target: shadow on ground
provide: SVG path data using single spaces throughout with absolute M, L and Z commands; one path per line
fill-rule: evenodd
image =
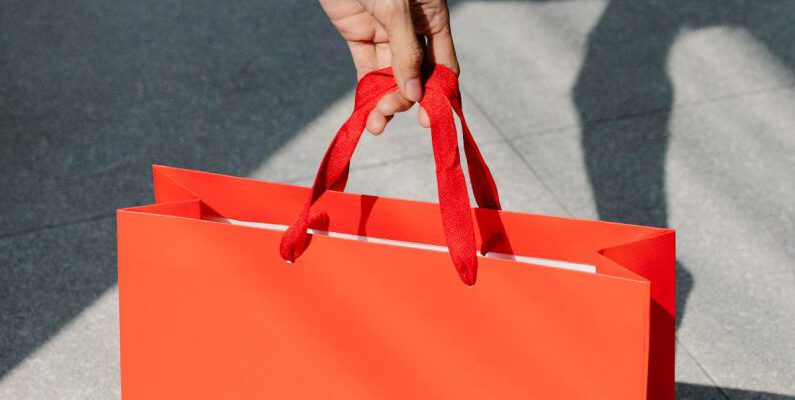
M 290 1 L 247 0 L 184 2 L 150 1 L 81 2 L 77 3 L 4 1 L 0 10 L 0 49 L 0 141 L 0 267 L 0 378 L 7 373 L 116 282 L 114 209 L 150 201 L 150 179 L 144 172 L 153 161 L 246 176 L 309 121 L 353 87 L 353 74 L 347 50 L 318 7 Z M 588 39 L 585 60 L 572 96 L 580 116 L 587 169 L 601 219 L 668 227 L 664 168 L 674 91 L 665 66 L 672 42 L 680 30 L 722 24 L 745 28 L 786 65 L 795 66 L 795 40 L 784 35 L 795 11 L 795 1 L 773 0 L 762 5 L 751 0 L 691 1 L 612 0 Z M 679 398 L 792 399 L 788 396 L 680 383 L 676 387 Z M 678 267 L 678 324 L 694 279 L 681 263 Z
M 724 400 L 728 399 L 737 400 L 795 400 L 794 396 L 783 395 L 765 392 L 751 391 L 736 389 L 731 389 L 719 388 L 712 386 L 701 385 L 686 383 L 676 383 L 676 398 L 680 400 Z
M 714 1 L 693 1 L 611 0 L 597 24 L 588 37 L 585 59 L 573 91 L 573 98 L 580 117 L 585 162 L 600 218 L 604 220 L 663 227 L 669 227 L 665 182 L 665 162 L 670 136 L 669 124 L 674 95 L 674 89 L 667 70 L 667 60 L 675 38 L 682 30 L 716 26 L 731 26 L 745 29 L 762 43 L 786 66 L 795 68 L 795 42 L 788 35 L 791 15 L 795 15 L 795 3 L 785 0 L 771 1 L 764 5 L 748 0 Z M 682 263 L 677 263 L 677 328 L 681 322 L 693 283 L 693 276 Z
M 795 72 L 795 39 L 790 28 L 795 10 L 795 2 L 787 0 L 773 0 L 763 4 L 752 0 L 667 0 L 609 0 L 603 14 L 588 36 L 584 60 L 571 95 L 579 115 L 585 165 L 600 219 L 648 226 L 669 227 L 668 208 L 665 184 L 665 164 L 670 135 L 669 123 L 674 99 L 674 88 L 668 72 L 668 57 L 675 40 L 682 31 L 718 26 L 744 29 L 766 47 L 779 62 Z M 794 397 L 775 394 L 678 383 L 677 398 L 698 399 L 726 398 L 737 399 L 790 399 Z M 694 284 L 693 274 L 681 261 L 677 261 L 677 306 L 676 325 L 678 330 L 686 312 L 687 301 Z M 553 2 L 566 0 L 528 0 L 532 2 Z
M 5 375 L 116 282 L 115 208 L 151 202 L 149 167 L 154 162 L 243 175 L 250 173 L 305 125 L 353 87 L 356 78 L 347 49 L 318 6 L 293 1 L 233 0 L 229 1 L 89 1 L 64 3 L 55 1 L 2 1 L 0 8 L 0 143 L 0 377 Z
M 768 48 L 783 64 L 795 70 L 795 42 L 788 32 L 795 10 L 795 2 L 785 0 L 768 2 L 763 5 L 749 0 L 714 1 L 693 1 L 611 0 L 588 38 L 585 58 L 572 94 L 580 119 L 582 145 L 586 167 L 600 218 L 604 220 L 663 227 L 669 227 L 665 182 L 665 162 L 670 136 L 669 124 L 674 97 L 674 88 L 667 70 L 668 56 L 675 39 L 682 30 L 716 26 L 731 26 L 745 29 Z M 719 393 L 713 387 L 678 383 L 677 398 L 698 399 L 727 398 L 736 399 L 792 399 L 791 396 L 721 388 Z M 677 329 L 681 324 L 694 282 L 693 275 L 683 263 L 677 261 Z

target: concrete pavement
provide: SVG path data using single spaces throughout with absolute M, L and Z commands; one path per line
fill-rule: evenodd
M 497 179 L 507 209 L 675 227 L 678 231 L 678 307 L 677 388 L 679 399 L 795 399 L 795 186 L 795 30 L 791 24 L 795 3 L 786 1 L 571 1 L 452 1 L 453 27 L 461 62 L 465 112 Z M 241 1 L 221 2 L 85 2 L 67 7 L 47 2 L 6 2 L 0 11 L 0 110 L 0 288 L 0 399 L 105 399 L 119 397 L 114 208 L 150 202 L 149 165 L 154 162 L 307 185 L 328 142 L 351 108 L 354 77 L 346 48 L 315 3 Z M 382 137 L 365 137 L 352 166 L 350 191 L 427 200 L 436 199 L 429 137 L 408 115 L 397 118 Z

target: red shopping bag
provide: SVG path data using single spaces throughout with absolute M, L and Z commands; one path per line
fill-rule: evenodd
M 343 193 L 350 160 L 369 111 L 383 94 L 395 89 L 389 69 L 366 75 L 357 88 L 356 109 L 331 143 L 312 189 L 162 166 L 153 167 L 156 204 L 118 210 L 118 244 L 122 398 L 127 399 L 525 399 L 674 399 L 675 236 L 673 230 L 501 211 L 495 185 L 462 116 L 455 74 L 438 65 L 428 79 L 422 105 L 430 114 L 440 202 L 436 204 Z M 458 153 L 452 109 L 460 116 L 470 179 L 479 208 L 470 208 Z

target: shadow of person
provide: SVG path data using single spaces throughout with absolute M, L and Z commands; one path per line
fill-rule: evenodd
M 740 400 L 751 399 L 780 400 L 795 400 L 793 396 L 764 392 L 752 391 L 737 389 L 732 389 L 720 388 L 709 385 L 702 385 L 678 382 L 676 385 L 676 399 L 681 400 L 717 400 L 736 399 Z
M 744 29 L 766 47 L 777 60 L 792 70 L 795 65 L 795 41 L 791 36 L 792 17 L 795 13 L 795 1 L 773 1 L 764 3 L 742 0 L 716 1 L 663 0 L 611 0 L 588 38 L 585 58 L 573 90 L 573 99 L 580 117 L 581 140 L 587 172 L 600 218 L 604 220 L 663 227 L 669 226 L 665 181 L 665 162 L 671 133 L 669 126 L 674 96 L 674 87 L 667 70 L 667 62 L 674 40 L 682 30 L 713 26 L 730 26 Z M 681 383 L 676 383 L 677 399 L 793 399 L 792 396 Z M 683 263 L 677 261 L 677 303 L 676 328 L 681 326 L 694 281 L 693 275 Z
M 664 183 L 664 163 L 670 135 L 668 127 L 673 97 L 673 87 L 666 70 L 666 62 L 670 48 L 680 27 L 663 18 L 666 6 L 661 2 L 630 0 L 610 1 L 601 18 L 589 36 L 584 62 L 573 90 L 573 96 L 580 120 L 582 145 L 586 168 L 600 219 L 660 227 L 668 227 L 667 205 Z M 681 263 L 677 261 L 677 328 L 680 324 L 692 283 L 692 275 Z
M 795 42 L 787 32 L 791 32 L 791 16 L 795 14 L 795 1 L 774 1 L 763 4 L 747 0 L 699 1 L 611 0 L 595 27 L 589 34 L 584 61 L 573 90 L 573 97 L 580 119 L 582 145 L 587 172 L 600 219 L 660 227 L 669 227 L 665 180 L 665 162 L 671 133 L 669 124 L 674 96 L 674 88 L 667 70 L 667 62 L 674 40 L 683 29 L 694 29 L 711 26 L 735 26 L 745 29 L 762 43 L 783 63 L 792 69 L 795 58 Z M 681 324 L 694 280 L 686 265 L 677 261 L 677 329 Z

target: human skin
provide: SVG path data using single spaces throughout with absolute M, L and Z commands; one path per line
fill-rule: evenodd
M 422 98 L 423 92 L 421 69 L 423 63 L 442 64 L 458 74 L 459 68 L 449 24 L 449 11 L 445 0 L 320 0 L 321 5 L 331 21 L 348 44 L 359 80 L 369 72 L 390 66 L 393 68 L 398 90 L 384 96 L 367 118 L 366 129 L 376 135 L 382 133 L 386 125 L 396 113 L 406 111 Z M 427 114 L 420 108 L 418 115 L 419 124 L 427 128 L 430 124 Z

